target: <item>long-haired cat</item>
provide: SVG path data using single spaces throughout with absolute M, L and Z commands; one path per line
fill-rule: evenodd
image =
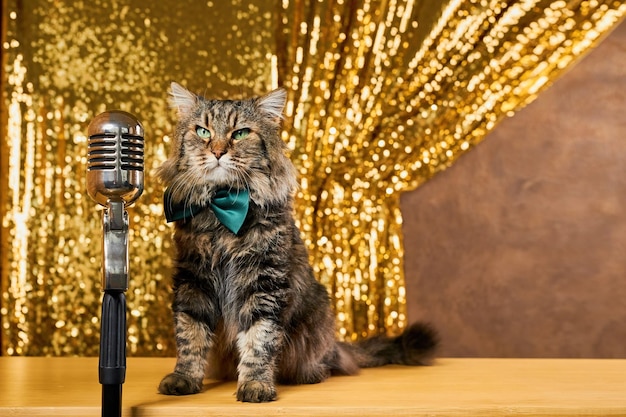
M 172 82 L 170 104 L 178 109 L 179 118 L 170 156 L 156 172 L 167 187 L 164 204 L 168 221 L 175 221 L 174 241 L 177 249 L 173 277 L 173 310 L 177 351 L 177 359 L 174 372 L 164 377 L 159 386 L 160 393 L 175 395 L 193 394 L 202 390 L 204 377 L 237 380 L 237 401 L 262 402 L 276 400 L 276 383 L 297 384 L 319 383 L 334 374 L 352 375 L 360 368 L 394 364 L 419 365 L 428 364 L 438 343 L 435 332 L 427 325 L 414 324 L 397 337 L 377 336 L 352 345 L 336 341 L 334 316 L 327 291 L 314 277 L 305 246 L 293 219 L 293 193 L 297 185 L 295 170 L 286 153 L 286 147 L 280 137 L 282 112 L 286 99 L 285 90 L 278 89 L 264 96 L 245 100 L 210 100 L 192 93 Z

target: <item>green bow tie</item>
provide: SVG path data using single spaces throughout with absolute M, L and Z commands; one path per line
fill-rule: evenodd
M 211 208 L 218 219 L 223 225 L 236 234 L 238 233 L 245 220 L 249 206 L 249 191 L 246 189 L 221 189 L 216 192 L 212 201 L 206 205 L 191 205 L 184 202 L 173 203 L 169 188 L 165 190 L 164 199 L 164 206 L 167 222 L 181 220 L 185 220 L 194 216 L 207 208 L 207 206 Z

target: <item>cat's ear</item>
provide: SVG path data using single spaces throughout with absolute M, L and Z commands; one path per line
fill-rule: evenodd
M 276 121 L 279 121 L 283 116 L 283 111 L 286 103 L 287 93 L 283 88 L 279 88 L 259 98 L 258 105 L 259 109 L 264 112 L 269 116 Z
M 172 81 L 171 87 L 169 92 L 170 96 L 169 100 L 170 106 L 178 109 L 179 115 L 188 114 L 192 108 L 197 104 L 198 97 L 177 83 Z

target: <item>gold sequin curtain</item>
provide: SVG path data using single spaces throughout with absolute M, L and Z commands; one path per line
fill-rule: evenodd
M 417 187 L 481 140 L 498 120 L 525 105 L 615 25 L 626 12 L 622 1 L 407 1 L 342 1 L 222 2 L 121 0 L 82 2 L 56 0 L 2 1 L 2 110 L 0 122 L 1 310 L 2 355 L 97 355 L 100 300 L 101 210 L 85 195 L 86 127 L 93 116 L 106 109 L 120 108 L 138 116 L 146 128 L 146 192 L 130 210 L 129 353 L 136 355 L 173 355 L 168 274 L 171 230 L 164 224 L 161 203 L 162 188 L 148 173 L 164 159 L 174 116 L 165 103 L 167 86 L 174 79 L 194 91 L 220 97 L 237 97 L 260 93 L 280 83 L 290 91 L 284 135 L 301 176 L 297 213 L 317 273 L 334 296 L 340 335 L 348 339 L 380 331 L 395 332 L 406 324 L 401 217 L 398 201 L 400 192 Z
M 501 118 L 512 113 L 530 101 L 625 14 L 626 8 L 623 1 L 498 1 L 490 0 L 442 1 L 326 1 L 283 0 L 282 29 L 278 35 L 277 61 L 279 81 L 289 87 L 290 100 L 285 138 L 294 150 L 293 157 L 302 178 L 298 212 L 319 278 L 332 290 L 342 335 L 352 339 L 383 331 L 397 333 L 406 323 L 406 297 L 403 272 L 402 218 L 399 208 L 400 192 L 413 189 L 454 162 L 456 158 L 479 142 Z

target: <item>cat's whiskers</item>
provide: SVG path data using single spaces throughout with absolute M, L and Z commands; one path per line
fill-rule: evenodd
M 177 196 L 184 194 L 189 184 L 189 180 L 193 177 L 193 173 L 189 171 L 183 171 L 178 174 L 169 186 L 173 200 L 178 200 Z
M 250 186 L 249 181 L 251 180 L 251 176 L 250 175 L 246 170 L 242 169 L 236 169 L 234 170 L 235 174 L 236 178 L 235 178 L 238 190 L 239 189 L 250 189 Z
M 201 183 L 199 186 L 199 179 L 195 170 L 188 170 L 179 174 L 179 176 L 170 184 L 171 193 L 175 200 L 183 203 L 183 208 L 185 211 L 192 206 L 193 203 L 200 204 L 200 202 L 194 200 L 198 200 L 198 197 L 194 198 L 194 191 L 201 189 Z M 175 198 L 180 195 L 180 199 Z

